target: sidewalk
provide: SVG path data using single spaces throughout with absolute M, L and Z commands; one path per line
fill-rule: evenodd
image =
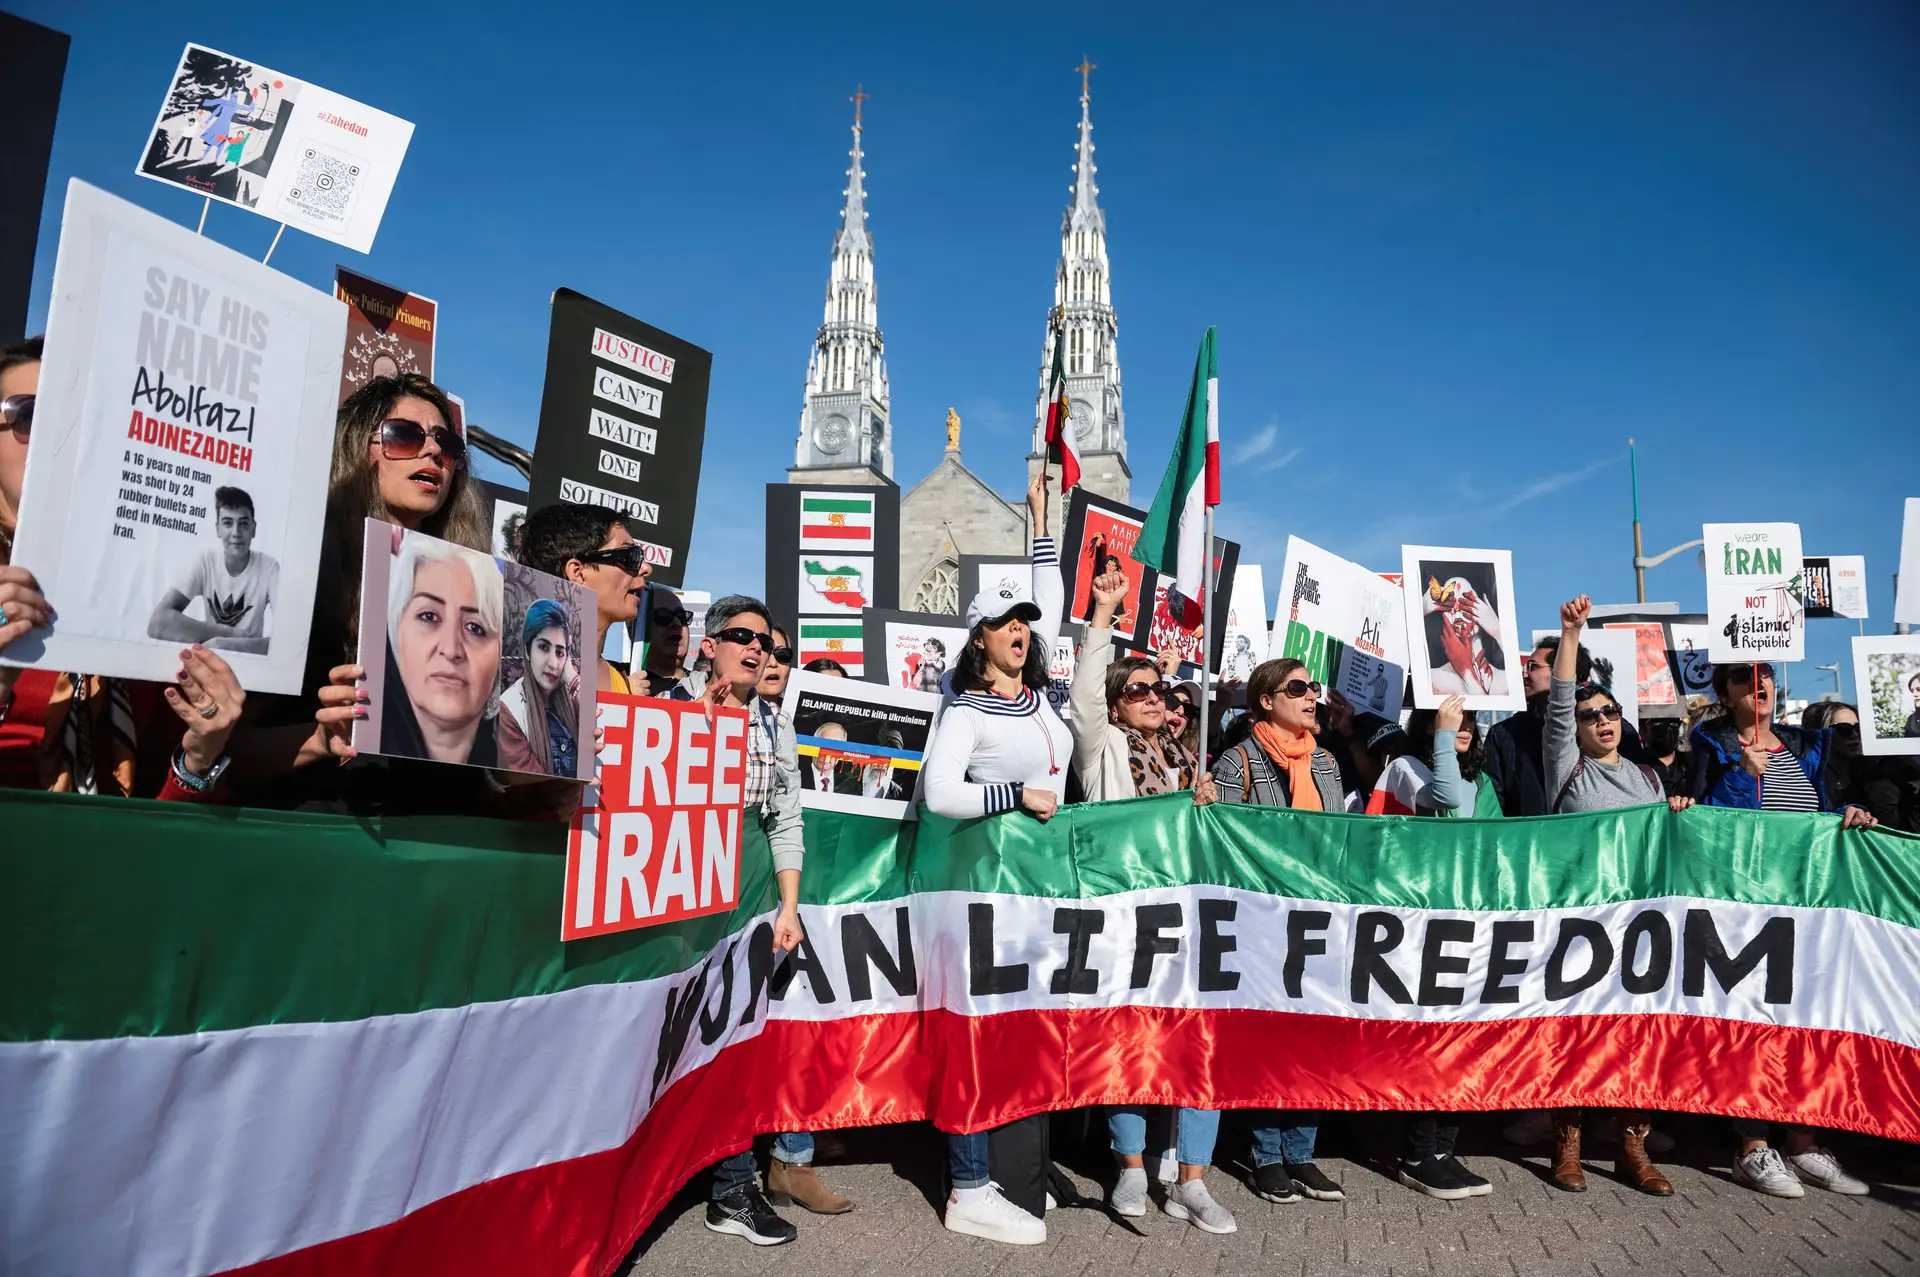
M 1348 1155 L 1323 1157 L 1320 1165 L 1347 1190 L 1347 1202 L 1273 1205 L 1254 1197 L 1243 1182 L 1244 1138 L 1223 1131 L 1221 1150 L 1231 1163 L 1208 1172 L 1213 1193 L 1239 1219 L 1237 1234 L 1215 1237 L 1152 1209 L 1145 1219 L 1120 1221 L 1099 1210 L 1071 1209 L 1050 1213 L 1045 1246 L 1009 1248 L 945 1232 L 935 1207 L 940 1171 L 938 1138 L 927 1126 L 908 1126 L 846 1133 L 846 1158 L 822 1165 L 823 1179 L 858 1202 L 857 1210 L 840 1217 L 813 1217 L 796 1207 L 781 1211 L 802 1230 L 796 1244 L 763 1249 L 704 1230 L 704 1183 L 691 1184 L 656 1221 L 623 1274 L 823 1274 L 827 1277 L 1018 1274 L 1280 1274 L 1309 1277 L 1316 1274 L 1583 1275 L 1601 1277 L 1632 1273 L 1727 1275 L 1920 1274 L 1920 1185 L 1877 1184 L 1871 1197 L 1841 1197 L 1811 1188 L 1797 1201 L 1766 1198 L 1729 1182 L 1726 1149 L 1712 1144 L 1715 1123 L 1681 1119 L 1680 1150 L 1660 1162 L 1678 1190 L 1667 1200 L 1643 1196 L 1611 1179 L 1611 1147 L 1588 1148 L 1589 1192 L 1566 1194 L 1545 1180 L 1546 1158 L 1499 1145 L 1489 1122 L 1466 1145 L 1465 1160 L 1496 1184 L 1493 1195 L 1456 1203 L 1436 1202 L 1405 1189 L 1376 1170 L 1352 1137 L 1322 1141 Z M 1098 1196 L 1106 1180 L 1095 1150 L 1056 1150 L 1056 1157 L 1086 1194 Z M 1891 1175 L 1894 1164 L 1868 1163 L 1861 1169 Z

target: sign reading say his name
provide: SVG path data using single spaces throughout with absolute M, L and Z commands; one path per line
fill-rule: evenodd
M 1804 659 L 1805 585 L 1799 525 L 1788 523 L 1703 524 L 1708 621 L 1713 628 L 1709 657 L 1716 665 L 1752 662 L 1795 661 Z
M 739 894 L 739 856 L 746 776 L 748 718 L 745 710 L 603 692 L 597 696 L 604 739 L 597 782 L 587 788 L 569 834 L 562 928 L 563 941 L 623 931 L 733 910 Z
M 628 516 L 628 530 L 645 550 L 657 583 L 682 585 L 701 465 L 712 356 L 709 352 L 564 287 L 554 293 L 547 365 L 528 504 L 533 510 L 557 501 L 608 506 Z
M 13 562 L 31 567 L 58 613 L 51 628 L 32 631 L 0 653 L 5 663 L 171 683 L 182 645 L 198 642 L 220 652 L 247 691 L 296 693 L 301 687 L 315 589 L 345 323 L 343 304 L 285 275 L 115 197 L 74 180 L 65 206 L 34 425 Z

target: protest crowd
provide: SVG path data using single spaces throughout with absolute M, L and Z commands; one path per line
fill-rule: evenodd
M 801 763 L 781 695 L 797 661 L 791 622 L 741 594 L 713 600 L 696 646 L 688 641 L 691 615 L 665 587 L 649 590 L 650 566 L 625 515 L 603 506 L 555 503 L 528 513 L 514 543 L 519 562 L 585 588 L 596 612 L 574 651 L 557 611 L 529 610 L 524 641 L 554 671 L 530 682 L 510 740 L 490 725 L 442 741 L 444 724 L 423 713 L 418 757 L 360 756 L 351 729 L 369 713 L 368 671 L 357 663 L 364 521 L 369 517 L 485 555 L 489 534 L 447 395 L 422 376 L 374 378 L 339 408 L 304 685 L 298 695 L 247 695 L 223 655 L 217 626 L 178 647 L 178 674 L 167 685 L 36 669 L 0 668 L 0 777 L 11 788 L 374 816 L 484 813 L 518 821 L 568 821 L 580 800 L 580 782 L 510 768 L 529 748 L 571 758 L 578 701 L 627 692 L 747 712 L 746 806 L 766 830 L 779 889 L 774 946 L 791 951 L 805 933 L 798 895 L 805 853 Z M 1916 830 L 1914 759 L 1863 757 L 1856 707 L 1828 701 L 1795 726 L 1778 719 L 1776 671 L 1767 664 L 1715 668 L 1715 701 L 1635 733 L 1614 689 L 1595 681 L 1583 640 L 1591 604 L 1581 595 L 1561 606 L 1559 634 L 1540 640 L 1523 662 L 1526 708 L 1488 727 L 1457 695 L 1408 715 L 1359 713 L 1293 658 L 1268 659 L 1206 696 L 1171 660 L 1116 652 L 1111 625 L 1129 584 L 1118 570 L 1097 574 L 1064 714 L 1044 694 L 1066 604 L 1059 559 L 1045 519 L 1046 488 L 1030 489 L 1032 591 L 972 597 L 918 798 L 952 820 L 1049 821 L 1067 804 L 1192 791 L 1194 804 L 1247 804 L 1305 811 L 1487 820 L 1667 804 L 1833 813 L 1840 825 Z M 1234 1218 L 1208 1191 L 1220 1113 L 1118 1106 L 1104 1115 L 1115 1163 L 1108 1205 L 1121 1216 L 1144 1216 L 1156 1191 L 1167 1215 L 1216 1234 L 1235 1230 Z M 42 364 L 60 357 L 35 339 L 0 351 L 0 651 L 57 618 L 60 603 L 11 552 Z M 1041 1114 L 992 1134 L 1026 1153 L 1027 1185 L 989 1175 L 987 1132 L 947 1134 L 948 1229 L 1013 1244 L 1043 1241 L 1049 1118 Z M 773 1203 L 833 1214 L 854 1208 L 815 1172 L 813 1135 L 792 1131 L 773 1138 L 763 1181 L 751 1152 L 713 1166 L 707 1227 L 767 1246 L 797 1235 Z M 1735 1182 L 1773 1197 L 1868 1191 L 1813 1130 L 1732 1121 Z M 1251 1147 L 1254 1191 L 1269 1202 L 1342 1202 L 1344 1190 L 1314 1160 L 1320 1112 L 1258 1112 Z M 1447 1201 L 1491 1192 L 1494 1186 L 1456 1154 L 1462 1113 L 1407 1112 L 1396 1176 L 1411 1191 Z M 1510 1115 L 1506 1137 L 1521 1147 L 1551 1146 L 1551 1181 L 1571 1193 L 1587 1190 L 1578 1109 Z M 1649 1196 L 1673 1193 L 1655 1158 L 1667 1148 L 1656 1112 L 1610 1113 L 1618 1176 Z M 500 640 L 499 600 L 474 605 L 462 639 L 444 641 L 452 670 Z M 653 609 L 648 660 L 629 671 L 596 654 L 645 608 Z M 817 658 L 809 672 L 845 676 L 837 661 Z

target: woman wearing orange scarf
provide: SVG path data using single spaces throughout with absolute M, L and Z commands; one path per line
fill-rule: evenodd
M 1246 685 L 1246 710 L 1254 722 L 1252 739 L 1221 754 L 1212 770 L 1219 801 L 1336 812 L 1346 809 L 1337 764 L 1329 752 L 1316 746 L 1319 684 L 1308 680 L 1306 666 L 1296 658 L 1265 661 L 1251 672 Z M 1289 1115 L 1293 1125 L 1266 1125 L 1253 1130 L 1254 1190 L 1261 1198 L 1278 1203 L 1295 1203 L 1303 1196 L 1322 1201 L 1343 1201 L 1343 1190 L 1314 1165 L 1318 1113 L 1296 1112 Z

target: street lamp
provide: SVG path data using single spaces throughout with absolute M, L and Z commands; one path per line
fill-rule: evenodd
M 1817 670 L 1833 674 L 1835 694 L 1836 699 L 1844 699 L 1839 663 L 1816 666 Z
M 1637 602 L 1646 603 L 1645 570 L 1659 565 L 1682 551 L 1704 545 L 1704 539 L 1694 539 L 1675 546 L 1651 558 L 1644 556 L 1637 486 L 1637 463 L 1634 438 L 1629 438 L 1629 449 L 1633 512 L 1633 541 Z

